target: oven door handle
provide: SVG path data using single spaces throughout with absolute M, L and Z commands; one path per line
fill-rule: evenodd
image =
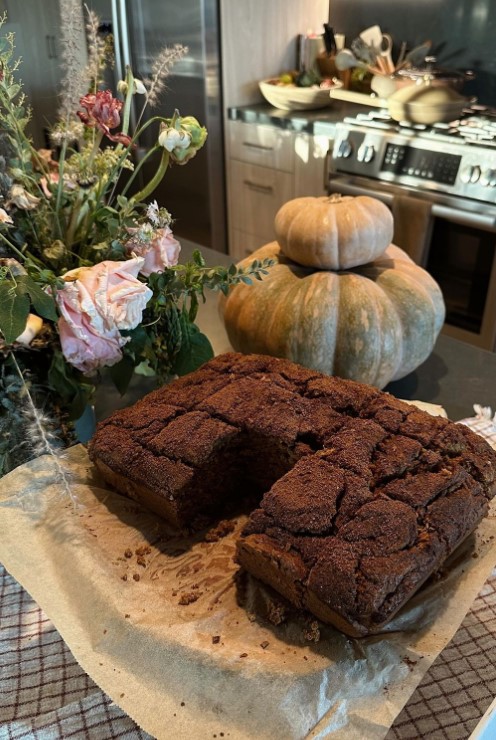
M 488 216 L 476 213 L 466 212 L 462 212 L 450 207 L 438 204 L 432 204 L 431 211 L 433 217 L 442 218 L 450 222 L 456 223 L 464 226 L 488 230 L 494 230 L 496 227 L 496 217 Z M 333 192 L 338 192 L 345 195 L 368 195 L 376 198 L 391 207 L 395 196 L 391 193 L 371 188 L 360 187 L 336 178 L 329 181 L 329 189 Z

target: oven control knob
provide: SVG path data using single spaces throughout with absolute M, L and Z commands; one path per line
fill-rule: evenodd
M 373 145 L 363 143 L 359 148 L 357 154 L 357 160 L 360 162 L 368 163 L 372 161 L 374 157 L 375 151 Z
M 344 139 L 339 142 L 337 150 L 337 158 L 347 158 L 351 155 L 352 151 L 352 147 L 349 141 Z
M 481 170 L 479 166 L 478 167 L 477 165 L 472 168 L 472 172 L 470 178 L 470 183 L 474 183 L 478 182 L 481 174 Z
M 460 180 L 464 183 L 470 183 L 472 180 L 473 173 L 475 168 L 471 165 L 467 165 L 461 170 L 460 175 Z
M 480 184 L 484 186 L 488 186 L 493 187 L 496 185 L 496 170 L 489 168 L 482 171 L 480 178 Z

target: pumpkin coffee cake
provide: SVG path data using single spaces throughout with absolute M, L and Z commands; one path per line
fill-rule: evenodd
M 195 372 L 153 392 L 131 407 L 118 411 L 99 424 L 89 448 L 90 456 L 105 479 L 119 491 L 139 501 L 180 529 L 193 529 L 221 516 L 222 507 L 256 491 L 259 499 L 237 543 L 237 561 L 250 573 L 271 586 L 299 608 L 306 610 L 350 635 L 359 636 L 379 631 L 468 535 L 487 512 L 496 484 L 496 452 L 471 430 L 440 417 L 435 417 L 370 386 L 321 374 L 285 360 L 265 356 L 228 353 L 211 360 Z

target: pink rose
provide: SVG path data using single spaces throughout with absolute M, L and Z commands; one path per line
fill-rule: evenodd
M 173 233 L 169 226 L 154 229 L 152 238 L 148 241 L 136 241 L 130 240 L 126 245 L 128 250 L 138 256 L 145 259 L 140 271 L 142 275 L 146 277 L 155 272 L 162 272 L 166 268 L 177 264 L 181 246 L 179 242 L 173 235 Z M 134 234 L 140 230 L 137 229 L 129 229 L 129 232 Z
M 128 340 L 121 336 L 119 330 L 127 330 L 135 328 L 141 321 L 143 311 L 152 294 L 151 290 L 136 278 L 145 260 L 138 257 L 121 262 L 105 261 L 93 266 L 75 269 L 62 276 L 67 283 L 64 289 L 57 292 L 57 301 L 60 312 L 59 329 L 63 354 L 70 363 L 85 373 L 102 366 L 115 364 L 122 356 L 120 349 Z
M 88 374 L 101 367 L 114 365 L 122 359 L 121 346 L 126 342 L 117 329 L 100 334 L 95 332 L 86 314 L 66 309 L 67 318 L 61 317 L 58 322 L 58 328 L 62 351 L 66 360 L 83 373 Z

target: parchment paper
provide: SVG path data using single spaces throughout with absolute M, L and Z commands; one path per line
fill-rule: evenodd
M 77 506 L 64 493 L 57 467 L 48 456 L 17 469 L 0 481 L 0 561 L 44 609 L 83 668 L 104 691 L 145 730 L 156 737 L 194 740 L 218 736 L 240 739 L 347 738 L 382 738 L 436 656 L 452 637 L 496 562 L 496 519 L 488 516 L 455 556 L 452 569 L 439 580 L 424 587 L 382 635 L 360 640 L 350 639 L 330 627 L 292 617 L 277 626 L 258 615 L 265 612 L 275 623 L 285 615 L 282 602 L 250 580 L 236 579 L 237 567 L 233 562 L 234 540 L 245 519 L 236 517 L 234 531 L 222 537 L 212 531 L 207 539 L 181 539 L 154 516 L 120 495 L 103 488 L 82 446 L 71 448 L 61 461 Z

